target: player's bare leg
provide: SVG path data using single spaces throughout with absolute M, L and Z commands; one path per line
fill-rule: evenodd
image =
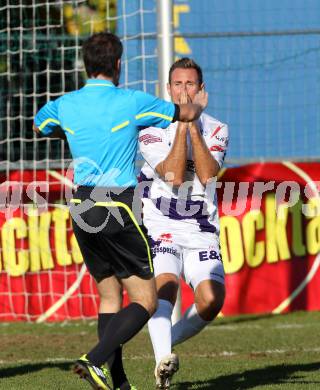
M 173 306 L 175 303 L 177 298 L 177 294 L 179 286 L 179 281 L 176 275 L 171 273 L 162 273 L 155 278 L 157 291 L 158 299 L 166 300 L 169 301 Z
M 97 283 L 97 287 L 100 300 L 99 307 L 99 313 L 116 313 L 121 309 L 122 305 L 122 287 L 118 279 L 114 276 L 110 276 L 112 277 L 104 278 L 101 282 Z
M 155 314 L 148 322 L 149 331 L 153 347 L 156 360 L 155 374 L 156 382 L 156 387 L 159 389 L 169 389 L 172 377 L 179 367 L 178 356 L 171 351 L 171 317 L 174 304 L 176 300 L 178 288 L 178 279 L 175 274 L 165 273 L 157 276 L 156 278 L 156 282 L 158 294 L 158 308 Z
M 172 333 L 172 345 L 176 345 L 184 341 L 197 334 L 215 318 L 221 310 L 225 299 L 225 286 L 222 284 L 214 280 L 205 280 L 200 282 L 195 291 L 195 303 L 188 308 L 179 322 L 173 326 Z
M 131 303 L 135 303 L 141 305 L 149 314 L 151 316 L 154 314 L 157 308 L 157 297 L 155 279 L 153 278 L 147 279 L 143 279 L 137 276 L 133 276 L 121 280 L 122 285 L 126 290 L 128 294 Z
M 222 309 L 225 297 L 225 286 L 217 281 L 211 280 L 203 280 L 197 287 L 195 291 L 195 303 L 197 311 L 199 315 L 202 319 L 206 321 L 213 321 Z

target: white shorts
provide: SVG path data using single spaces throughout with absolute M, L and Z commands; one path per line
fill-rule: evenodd
M 205 280 L 213 280 L 223 284 L 225 277 L 223 265 L 220 253 L 218 239 L 215 245 L 210 245 L 210 247 L 194 249 L 184 248 L 173 243 L 161 241 L 152 246 L 154 269 L 154 274 L 157 276 L 163 273 L 170 273 L 175 274 L 178 278 L 182 276 L 186 282 L 195 291 L 199 283 Z

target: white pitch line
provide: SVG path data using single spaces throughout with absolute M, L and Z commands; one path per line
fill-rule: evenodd
M 296 348 L 290 349 L 259 350 L 253 351 L 241 351 L 243 352 L 235 351 L 223 351 L 215 353 L 208 353 L 196 354 L 198 353 L 187 354 L 189 356 L 193 358 L 202 358 L 225 357 L 235 356 L 254 355 L 278 355 L 290 353 L 316 353 L 320 352 L 320 347 L 316 347 L 314 348 L 306 348 L 300 349 Z M 56 358 L 47 358 L 42 360 L 22 359 L 11 361 L 5 360 L 0 360 L 0 365 L 25 364 L 56 363 L 66 362 L 67 363 L 72 363 L 76 358 L 72 359 L 64 357 L 60 357 Z M 127 357 L 122 358 L 125 360 L 154 360 L 154 354 L 142 354 L 144 355 L 139 355 Z M 179 356 L 185 356 L 186 354 L 180 353 Z
M 300 324 L 288 324 L 270 325 L 272 326 L 264 325 L 240 325 L 242 324 L 234 325 L 214 325 L 205 327 L 201 332 L 208 332 L 214 331 L 212 332 L 223 331 L 234 331 L 239 332 L 239 330 L 243 330 L 266 329 L 270 330 L 275 329 L 280 330 L 301 329 L 314 327 L 318 328 L 320 323 L 316 322 L 312 322 L 314 323 Z
M 310 322 L 303 324 L 277 324 L 269 326 L 267 325 L 256 325 L 258 324 L 250 325 L 239 324 L 235 325 L 223 325 L 215 324 L 205 327 L 201 332 L 206 332 L 229 331 L 250 330 L 271 329 L 269 330 L 276 329 L 280 330 L 282 329 L 286 330 L 295 329 L 302 329 L 315 327 L 319 328 L 319 322 Z M 42 324 L 50 328 L 77 327 L 84 326 L 90 327 L 94 327 L 97 325 L 97 321 L 90 321 L 85 323 L 78 323 L 66 322 L 58 323 L 50 322 Z M 0 328 L 6 328 L 13 323 L 0 323 Z M 12 333 L 7 333 L 1 332 L 0 337 L 7 336 L 12 336 Z M 30 326 L 34 327 L 36 323 L 25 323 L 24 326 Z M 148 328 L 144 327 L 141 332 L 144 333 L 148 333 Z

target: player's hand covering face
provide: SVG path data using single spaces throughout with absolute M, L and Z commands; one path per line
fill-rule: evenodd
M 199 83 L 197 71 L 191 67 L 190 69 L 176 68 L 172 73 L 171 77 L 171 81 L 168 87 L 168 91 L 171 97 L 172 101 L 176 104 L 182 103 L 180 100 L 183 93 L 186 93 L 188 99 L 185 103 L 189 103 L 193 101 L 197 93 L 203 88 L 203 83 L 201 86 Z
M 188 95 L 186 90 L 184 90 L 186 89 L 182 90 L 180 95 L 180 99 L 179 103 L 182 104 L 190 103 L 191 101 L 190 97 Z
M 193 103 L 199 104 L 202 108 L 203 111 L 207 106 L 208 102 L 208 93 L 202 88 L 195 96 L 193 100 Z

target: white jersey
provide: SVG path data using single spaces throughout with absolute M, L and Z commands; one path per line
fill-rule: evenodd
M 157 173 L 155 169 L 157 165 L 167 157 L 173 144 L 178 123 L 174 122 L 166 130 L 151 127 L 140 131 L 139 136 L 140 151 L 145 160 L 140 176 L 140 185 L 142 190 L 144 222 L 154 240 L 159 239 L 158 235 L 168 234 L 173 237 L 173 242 L 186 247 L 201 247 L 212 240 L 212 234 L 219 234 L 219 225 L 216 194 L 214 181 L 206 186 L 202 185 L 195 172 L 190 138 L 188 133 L 187 139 L 188 149 L 185 182 L 180 188 L 172 187 L 169 182 L 164 181 Z M 203 113 L 198 122 L 199 128 L 205 142 L 212 155 L 218 163 L 222 167 L 228 144 L 228 127 L 212 117 Z M 189 235 L 193 233 L 203 233 L 195 236 L 196 240 L 191 241 Z

